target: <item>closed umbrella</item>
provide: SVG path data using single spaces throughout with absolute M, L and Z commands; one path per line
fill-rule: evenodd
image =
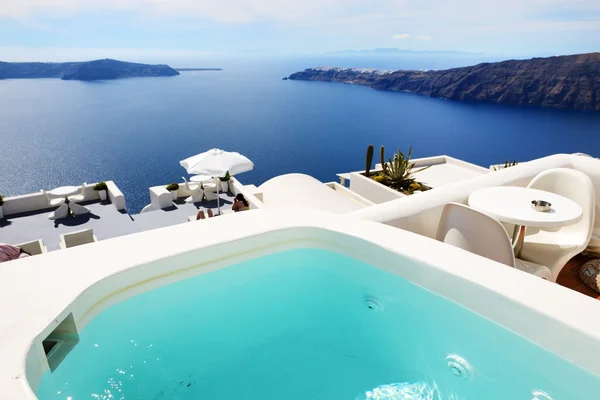
M 212 149 L 180 161 L 180 165 L 185 168 L 189 174 L 198 174 L 209 175 L 213 177 L 219 177 L 224 176 L 228 171 L 230 175 L 234 175 L 252 170 L 255 165 L 248 158 L 236 152 L 229 152 L 218 149 Z M 220 215 L 219 190 L 219 185 L 217 185 L 217 199 L 218 211 Z

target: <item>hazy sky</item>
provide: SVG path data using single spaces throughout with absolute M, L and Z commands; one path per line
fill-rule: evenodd
M 452 50 L 526 56 L 563 54 L 600 51 L 600 0 L 286 0 L 0 0 L 0 60 L 82 59 L 105 57 L 123 57 L 138 58 L 213 52 L 313 53 L 347 49 L 394 47 L 417 50 Z

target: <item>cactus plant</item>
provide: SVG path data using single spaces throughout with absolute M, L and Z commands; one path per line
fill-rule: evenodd
M 384 147 L 383 144 L 380 148 L 380 162 L 383 170 L 384 176 L 386 173 L 386 164 L 384 154 Z
M 498 167 L 494 166 L 492 167 L 494 171 L 498 171 L 502 169 L 504 169 L 518 165 L 518 161 L 516 160 L 510 160 L 512 161 L 506 160 L 503 167 Z
M 370 175 L 370 169 L 371 169 L 374 152 L 374 145 L 370 144 L 367 149 L 365 174 L 368 178 Z
M 390 187 L 399 190 L 407 190 L 411 184 L 415 182 L 414 178 L 411 176 L 415 173 L 427 169 L 429 166 L 421 168 L 413 172 L 413 170 L 415 163 L 411 163 L 410 159 L 412 151 L 412 145 L 406 157 L 400 150 L 386 163 L 382 164 L 384 173 L 386 180 Z

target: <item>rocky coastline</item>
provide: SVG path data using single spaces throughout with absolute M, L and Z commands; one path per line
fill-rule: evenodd
M 474 101 L 533 107 L 545 107 L 589 111 L 600 111 L 600 52 L 574 55 L 522 60 L 511 60 L 493 63 L 485 63 L 467 67 L 439 70 L 421 71 L 409 70 L 386 71 L 371 69 L 362 69 L 331 67 L 310 68 L 290 75 L 288 80 L 301 80 L 335 82 L 365 85 L 378 90 L 400 91 L 459 101 Z

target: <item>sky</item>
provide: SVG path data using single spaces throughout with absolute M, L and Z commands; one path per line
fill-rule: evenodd
M 600 0 L 306 0 L 4 0 L 0 0 L 0 61 L 60 61 L 110 57 L 137 60 L 213 54 L 311 54 L 350 49 L 367 49 L 387 47 L 415 50 L 461 51 L 518 57 L 542 56 L 600 51 Z

